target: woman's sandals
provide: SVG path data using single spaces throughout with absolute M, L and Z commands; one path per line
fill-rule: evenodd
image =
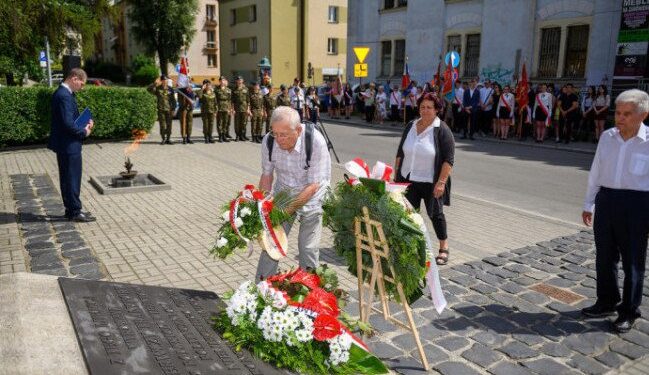
M 439 265 L 445 265 L 448 263 L 449 257 L 449 249 L 439 249 L 439 255 L 435 258 L 436 260 L 436 264 Z

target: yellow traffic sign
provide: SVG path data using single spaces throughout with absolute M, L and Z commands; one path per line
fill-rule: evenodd
M 354 64 L 354 77 L 357 78 L 367 77 L 368 76 L 367 65 L 368 64 Z
M 371 48 L 367 47 L 353 47 L 354 52 L 357 58 L 359 63 L 363 63 Z

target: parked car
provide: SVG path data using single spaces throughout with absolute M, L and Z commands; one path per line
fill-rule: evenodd
M 198 99 L 198 94 L 201 90 L 201 86 L 197 84 L 193 83 L 192 84 L 192 91 L 196 94 L 196 98 L 194 102 L 193 116 L 200 115 L 201 112 L 200 107 L 200 103 Z M 173 116 L 174 118 L 178 118 L 179 108 L 179 95 L 176 91 L 175 95 L 176 101 L 176 106 L 174 110 L 174 114 Z
M 86 82 L 86 85 L 93 86 L 113 86 L 113 82 L 107 79 L 99 78 L 88 78 Z

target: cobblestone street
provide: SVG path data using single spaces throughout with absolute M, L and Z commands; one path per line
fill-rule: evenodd
M 225 260 L 215 259 L 208 253 L 220 222 L 220 207 L 247 183 L 258 183 L 260 171 L 260 147 L 252 143 L 205 144 L 160 146 L 155 131 L 131 158 L 139 173 L 150 173 L 171 185 L 171 190 L 145 193 L 101 195 L 88 183 L 89 177 L 111 175 L 121 171 L 127 141 L 93 143 L 84 145 L 84 172 L 81 193 L 84 209 L 98 217 L 95 223 L 73 224 L 63 220 L 55 155 L 42 147 L 0 151 L 0 274 L 27 271 L 125 282 L 208 290 L 222 294 L 254 276 L 259 248 L 249 257 L 242 251 Z M 419 300 L 412 307 L 433 374 L 602 374 L 607 373 L 648 374 L 644 362 L 649 351 L 649 322 L 643 318 L 636 323 L 636 329 L 622 336 L 610 333 L 607 320 L 596 319 L 582 320 L 578 310 L 594 302 L 595 288 L 593 234 L 580 226 L 458 194 L 446 212 L 452 249 L 449 265 L 440 268 L 449 307 L 440 317 L 427 297 Z M 398 373 L 421 373 L 413 337 L 375 314 L 370 320 L 379 333 L 366 341 Z M 354 296 L 358 284 L 332 248 L 332 234 L 325 228 L 320 259 L 338 271 L 342 286 Z M 289 235 L 290 256 L 280 264 L 285 269 L 296 265 L 297 229 Z M 343 169 L 335 164 L 332 183 L 342 181 Z M 357 316 L 358 305 L 352 302 L 347 310 Z M 642 308 L 645 317 L 649 316 L 646 301 Z M 645 285 L 645 297 L 649 295 L 649 286 Z

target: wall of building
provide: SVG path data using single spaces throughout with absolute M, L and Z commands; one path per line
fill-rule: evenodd
M 349 2 L 348 43 L 348 71 L 353 72 L 353 65 L 356 61 L 352 50 L 354 46 L 367 46 L 372 49 L 368 59 L 368 79 L 384 81 L 391 77 L 380 76 L 380 41 L 406 38 L 406 53 L 411 77 L 419 81 L 429 81 L 436 72 L 438 63 L 447 51 L 447 35 L 462 35 L 464 48 L 467 34 L 481 33 L 479 66 L 478 70 L 481 76 L 507 82 L 512 80 L 512 75 L 526 63 L 529 74 L 533 80 L 537 76 L 541 34 L 541 28 L 559 26 L 564 30 L 560 48 L 565 50 L 566 31 L 568 26 L 585 24 L 590 25 L 585 77 L 574 81 L 579 84 L 597 84 L 607 77 L 609 83 L 613 72 L 616 42 L 620 21 L 621 1 L 614 0 L 410 0 L 407 7 L 380 11 L 383 0 Z M 558 65 L 560 75 L 565 58 L 561 55 Z M 520 62 L 516 66 L 516 54 L 520 49 Z M 399 78 L 402 72 L 394 72 L 393 80 Z M 461 65 L 460 76 L 464 72 Z
M 242 76 L 246 82 L 257 81 L 257 65 L 264 56 L 270 57 L 271 52 L 270 48 L 271 42 L 270 32 L 271 22 L 271 1 L 239 0 L 230 0 L 228 1 L 219 1 L 220 35 L 220 55 L 222 66 L 221 72 L 232 81 L 232 77 L 237 74 Z M 257 18 L 255 22 L 248 22 L 238 23 L 234 25 L 230 25 L 230 13 L 232 9 L 245 7 L 252 5 L 256 5 Z M 257 53 L 242 53 L 232 54 L 231 47 L 231 40 L 250 37 L 257 37 Z
M 283 83 L 290 85 L 295 77 L 301 76 L 302 37 L 301 12 L 300 1 L 288 0 L 269 0 L 270 8 L 270 52 L 269 57 L 272 68 L 272 76 L 273 86 L 278 86 Z
M 306 40 L 304 53 L 305 57 L 302 68 L 303 74 L 302 80 L 319 84 L 323 82 L 323 70 L 326 72 L 339 72 L 345 81 L 346 69 L 347 33 L 347 0 L 339 0 L 319 1 L 307 0 L 306 4 L 305 15 L 306 20 L 305 27 Z M 328 38 L 338 38 L 338 53 L 334 55 L 327 52 L 328 48 Z M 338 23 L 332 23 L 328 21 L 329 6 L 338 6 Z M 308 62 L 311 62 L 315 73 L 312 80 L 307 80 L 307 68 Z

